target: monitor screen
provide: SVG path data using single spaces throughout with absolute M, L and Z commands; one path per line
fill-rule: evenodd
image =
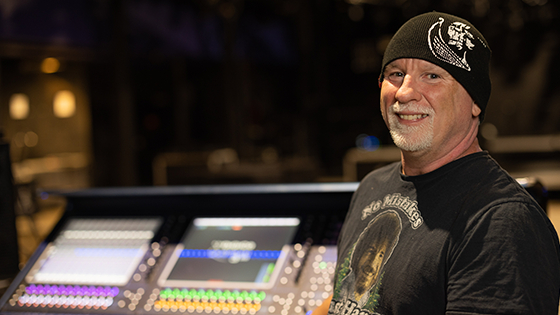
M 277 266 L 281 266 L 287 255 L 292 241 L 300 223 L 299 218 L 195 218 L 161 274 L 158 285 L 166 287 L 199 287 L 220 288 L 263 289 L 272 287 L 279 272 Z
M 47 246 L 26 277 L 27 283 L 87 284 L 100 285 L 123 285 L 127 284 L 147 250 L 152 239 L 162 223 L 162 218 L 76 218 L 70 219 L 52 243 Z

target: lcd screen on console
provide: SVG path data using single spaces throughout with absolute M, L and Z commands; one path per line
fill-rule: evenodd
M 276 277 L 279 272 L 277 266 L 281 266 L 289 251 L 289 245 L 294 237 L 300 222 L 299 218 L 196 218 L 183 238 L 162 273 L 159 280 L 159 285 L 166 287 L 197 287 L 255 289 L 270 288 L 274 283 Z
M 49 284 L 47 283 L 66 284 L 113 285 L 125 285 L 130 279 L 147 250 L 152 239 L 163 222 L 162 218 L 154 217 L 152 218 L 73 218 L 69 220 L 53 242 L 49 243 L 26 277 L 27 283 Z

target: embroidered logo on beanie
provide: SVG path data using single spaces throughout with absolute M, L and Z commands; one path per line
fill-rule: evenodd
M 469 71 L 471 70 L 466 58 L 467 50 L 472 50 L 475 45 L 471 41 L 475 37 L 468 31 L 471 27 L 461 22 L 453 22 L 448 28 L 449 42 L 446 44 L 441 34 L 442 30 L 443 18 L 439 18 L 438 22 L 434 23 L 428 32 L 428 44 L 433 54 L 440 59 L 451 64 Z M 462 58 L 456 53 L 453 50 L 449 45 L 455 46 L 460 51 L 464 51 Z
M 483 120 L 487 104 L 491 91 L 491 84 L 489 74 L 489 67 L 491 51 L 482 34 L 469 22 L 461 18 L 448 14 L 436 12 L 431 12 L 416 16 L 405 23 L 395 34 L 389 43 L 383 56 L 382 67 L 379 81 L 383 82 L 383 73 L 388 63 L 401 58 L 416 58 L 426 60 L 439 66 L 451 74 L 467 91 L 482 111 L 480 115 L 480 121 Z

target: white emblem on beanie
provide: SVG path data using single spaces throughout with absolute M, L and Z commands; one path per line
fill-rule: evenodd
M 471 69 L 466 59 L 467 50 L 472 50 L 475 45 L 471 40 L 475 37 L 467 30 L 471 27 L 461 22 L 455 22 L 450 25 L 448 29 L 449 40 L 447 45 L 441 34 L 441 30 L 444 19 L 440 17 L 438 22 L 433 24 L 428 31 L 428 44 L 432 53 L 439 59 L 457 67 L 470 71 Z M 454 51 L 450 45 L 455 46 L 459 52 L 460 51 L 464 50 L 462 58 Z

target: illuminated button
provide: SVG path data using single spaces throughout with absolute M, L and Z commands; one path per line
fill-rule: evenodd
M 150 266 L 154 266 L 156 264 L 156 260 L 152 257 L 151 257 L 145 262 Z
M 124 308 L 126 306 L 126 302 L 123 300 L 119 300 L 117 304 L 120 308 Z
M 111 288 L 110 296 L 112 297 L 116 297 L 119 293 L 119 289 L 116 287 L 112 287 L 114 288 Z
M 285 285 L 286 284 L 287 284 L 289 280 L 288 279 L 287 277 L 283 277 L 280 279 L 280 283 Z
M 324 254 L 326 252 L 326 248 L 325 246 L 321 246 L 318 248 L 318 252 L 322 254 Z
M 167 288 L 167 289 L 162 290 L 159 294 L 161 299 L 167 299 L 171 293 L 171 290 Z
M 35 288 L 36 290 L 36 285 L 34 284 L 32 284 L 26 287 L 26 293 L 29 294 L 34 294 Z
M 73 305 L 80 307 L 84 307 L 87 302 L 88 300 L 89 302 L 89 298 L 85 297 L 84 297 L 79 296 L 75 297 Z
M 139 273 L 136 273 L 135 275 L 134 273 L 133 280 L 138 282 L 139 281 L 143 278 L 142 277 Z

